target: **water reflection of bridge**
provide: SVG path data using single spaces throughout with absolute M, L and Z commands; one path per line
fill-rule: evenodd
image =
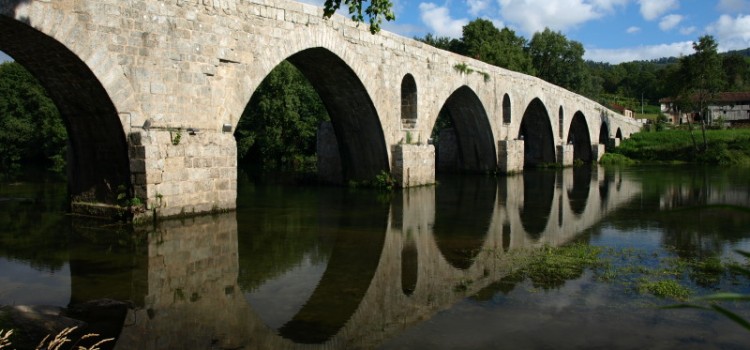
M 288 321 L 276 329 L 269 327 L 255 306 L 249 303 L 239 283 L 238 219 L 234 213 L 163 223 L 150 239 L 148 250 L 148 289 L 142 307 L 129 313 L 117 344 L 121 349 L 208 348 L 301 348 L 320 343 L 322 348 L 371 348 L 403 329 L 424 320 L 507 275 L 511 266 L 506 263 L 508 257 L 528 247 L 568 242 L 582 231 L 595 224 L 610 211 L 625 203 L 640 192 L 640 185 L 611 173 L 569 169 L 563 172 L 529 173 L 502 181 L 491 179 L 468 182 L 460 185 L 416 188 L 399 192 L 387 207 L 373 209 L 376 215 L 369 215 L 369 226 L 382 227 L 384 232 L 377 234 L 366 233 L 357 222 L 359 218 L 318 218 L 335 222 L 340 228 L 333 242 L 325 271 L 302 305 Z M 321 203 L 347 212 L 355 202 Z

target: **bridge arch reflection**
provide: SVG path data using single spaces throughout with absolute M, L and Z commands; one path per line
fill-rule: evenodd
M 493 179 L 461 184 L 460 202 L 487 219 L 480 234 L 480 225 L 474 226 L 478 234 L 469 237 L 473 253 L 469 264 L 455 265 L 445 252 L 451 248 L 440 231 L 439 217 L 446 212 L 438 187 L 421 187 L 398 192 L 389 202 L 363 201 L 361 196 L 348 198 L 344 191 L 310 199 L 301 206 L 317 205 L 318 210 L 312 213 L 282 206 L 283 198 L 276 192 L 267 193 L 267 198 L 277 198 L 278 203 L 265 203 L 280 209 L 269 214 L 289 223 L 282 230 L 255 238 L 243 236 L 266 225 L 257 216 L 232 213 L 193 219 L 185 223 L 167 222 L 156 231 L 160 239 L 149 242 L 148 285 L 144 308 L 131 311 L 117 343 L 118 348 L 160 348 L 212 344 L 223 347 L 268 348 L 311 348 L 343 348 L 376 346 L 385 338 L 440 311 L 469 295 L 473 295 L 509 273 L 508 252 L 521 252 L 530 247 L 562 244 L 576 237 L 579 232 L 597 223 L 604 214 L 600 207 L 614 208 L 631 200 L 640 190 L 638 186 L 624 178 L 619 191 L 611 181 L 606 205 L 599 195 L 588 196 L 589 203 L 580 214 L 575 214 L 570 204 L 564 206 L 562 214 L 552 210 L 536 217 L 544 223 L 543 230 L 532 235 L 524 228 L 521 210 L 529 195 L 524 184 L 528 179 L 525 175 L 508 177 L 499 183 Z M 274 255 L 261 253 L 261 246 L 275 252 L 286 244 L 275 244 L 270 240 L 289 241 L 293 232 L 304 232 L 323 239 L 302 250 L 321 249 L 324 271 L 318 281 L 307 285 L 313 288 L 302 307 L 282 326 L 269 324 L 261 314 L 260 303 L 246 298 L 244 270 L 249 266 L 260 265 Z M 540 175 L 546 183 L 544 192 L 551 192 L 549 203 L 569 203 L 567 187 L 574 174 L 566 171 L 559 180 L 555 173 Z M 290 272 L 286 269 L 266 276 L 255 288 Z M 597 184 L 605 175 L 596 172 L 590 178 Z M 256 223 L 248 232 L 238 228 Z M 564 216 L 562 227 L 558 226 L 559 215 Z M 283 294 L 284 287 L 277 287 L 277 295 Z M 186 298 L 176 298 L 176 289 Z

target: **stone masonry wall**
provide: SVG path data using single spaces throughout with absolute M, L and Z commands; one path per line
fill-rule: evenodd
M 236 146 L 231 132 L 224 132 L 225 124 L 233 132 L 247 103 L 261 81 L 283 60 L 312 48 L 321 48 L 339 60 L 320 64 L 340 64 L 358 78 L 362 90 L 356 93 L 371 101 L 382 132 L 383 146 L 372 157 L 393 165 L 392 151 L 406 131 L 401 120 L 401 84 L 407 73 L 413 77 L 416 88 L 417 120 L 407 126 L 413 135 L 430 135 L 440 110 L 453 92 L 466 87 L 475 93 L 486 115 L 494 143 L 517 134 L 526 108 L 537 98 L 544 104 L 552 126 L 557 126 L 560 107 L 565 111 L 563 130 L 555 144 L 564 141 L 573 116 L 578 110 L 586 117 L 592 140 L 597 140 L 601 125 L 606 120 L 610 130 L 621 130 L 624 138 L 640 129 L 640 124 L 581 96 L 533 77 L 503 69 L 386 32 L 371 35 L 366 25 L 355 23 L 337 15 L 330 19 L 322 19 L 322 8 L 286 0 L 32 0 L 26 1 L 0 0 L 0 16 L 28 24 L 42 36 L 63 44 L 88 67 L 92 78 L 98 80 L 114 107 L 129 145 L 130 169 L 137 196 L 166 215 L 234 208 L 235 204 L 236 172 Z M 321 76 L 313 85 L 326 89 L 341 89 L 335 77 Z M 346 133 L 373 132 L 356 130 L 359 115 L 342 116 L 352 128 Z M 509 97 L 510 124 L 503 123 L 503 98 L 506 93 Z M 459 72 L 453 67 L 464 64 L 475 73 Z M 182 130 L 180 143 L 173 144 L 175 130 Z M 188 128 L 198 130 L 194 136 L 187 135 Z M 27 44 L 42 45 L 43 40 Z
M 402 144 L 394 146 L 392 153 L 393 160 L 392 164 L 391 173 L 399 187 L 408 187 L 426 185 L 435 183 L 435 149 L 433 145 Z

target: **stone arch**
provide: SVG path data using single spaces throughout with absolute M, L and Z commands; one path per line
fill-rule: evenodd
M 273 253 L 269 247 L 281 247 L 270 242 L 266 235 L 242 235 L 238 240 L 240 266 L 255 266 L 259 264 L 247 264 L 247 259 L 257 262 L 259 256 L 265 261 L 275 261 L 298 266 L 297 259 L 304 259 L 305 251 L 315 251 L 319 259 L 327 260 L 318 280 L 305 283 L 304 287 L 309 288 L 305 293 L 294 293 L 302 298 L 295 301 L 298 306 L 270 325 L 261 314 L 265 326 L 274 328 L 280 336 L 296 343 L 311 344 L 324 343 L 340 332 L 360 307 L 370 288 L 378 269 L 385 248 L 389 214 L 389 208 L 378 202 L 376 198 L 364 198 L 339 191 L 326 196 L 320 196 L 312 201 L 319 207 L 326 208 L 326 215 L 312 215 L 302 214 L 297 218 L 301 224 L 287 233 L 299 230 L 308 232 L 319 241 L 307 246 L 303 243 L 281 253 Z M 289 269 L 283 268 L 271 274 L 267 271 L 240 271 L 239 282 L 246 289 L 256 288 L 274 274 L 282 273 Z M 267 226 L 269 221 L 278 220 L 273 218 L 258 218 L 258 220 L 237 220 L 238 232 L 264 232 L 274 234 L 266 229 L 253 229 L 257 227 Z M 277 196 L 277 192 L 263 194 L 265 205 L 273 206 L 288 200 L 288 196 Z M 286 246 L 282 239 L 278 244 Z M 347 291 L 342 294 L 342 286 Z
M 561 140 L 563 139 L 564 131 L 564 110 L 562 106 L 559 107 L 558 116 L 558 131 L 559 135 L 558 135 Z
M 479 97 L 468 87 L 464 85 L 453 92 L 444 104 L 440 112 L 450 118 L 455 129 L 458 152 L 458 166 L 460 170 L 474 172 L 481 172 L 494 171 L 497 166 L 497 159 L 494 138 L 486 111 Z
M 574 114 L 574 115 L 569 128 L 567 143 L 573 145 L 574 160 L 580 160 L 589 164 L 592 160 L 592 150 L 588 125 L 585 116 L 579 111 Z
M 545 106 L 539 98 L 535 98 L 528 106 L 522 118 L 521 125 L 519 131 L 518 138 L 524 140 L 524 168 L 529 167 L 534 167 L 546 163 L 555 163 L 555 158 L 554 139 L 550 119 Z
M 615 138 L 622 140 L 623 137 L 621 129 L 618 126 L 615 136 Z
M 600 144 L 607 145 L 609 142 L 609 133 L 608 126 L 606 122 L 602 121 L 599 134 L 598 143 Z
M 402 127 L 406 129 L 413 129 L 416 125 L 418 116 L 417 101 L 418 103 L 417 94 L 417 87 L 414 78 L 411 74 L 407 74 L 402 78 L 401 91 L 401 117 Z
M 512 120 L 512 115 L 511 102 L 508 94 L 507 93 L 503 95 L 502 108 L 502 115 L 503 123 L 506 124 L 511 124 Z
M 93 202 L 116 203 L 122 185 L 127 195 L 133 194 L 128 144 L 123 126 L 117 108 L 99 79 L 86 62 L 70 49 L 52 37 L 14 19 L 0 15 L 0 48 L 28 70 L 44 87 L 60 112 L 67 130 L 69 143 L 69 152 L 67 163 L 69 195 L 73 202 Z
M 315 47 L 302 50 L 285 59 L 292 64 L 305 76 L 317 92 L 328 112 L 334 131 L 341 163 L 342 178 L 344 181 L 353 180 L 357 181 L 372 180 L 378 174 L 389 169 L 388 155 L 383 130 L 374 104 L 362 82 L 349 65 L 333 52 L 321 47 Z

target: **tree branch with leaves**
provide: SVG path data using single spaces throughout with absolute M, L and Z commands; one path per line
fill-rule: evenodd
M 352 20 L 358 22 L 365 22 L 365 17 L 369 18 L 370 32 L 374 34 L 380 31 L 383 20 L 387 21 L 391 21 L 395 20 L 395 15 L 392 10 L 393 4 L 388 0 L 370 0 L 368 5 L 365 7 L 366 0 L 344 0 L 344 5 L 348 6 L 348 12 Z M 324 18 L 330 18 L 341 6 L 342 0 L 326 0 L 324 6 Z

